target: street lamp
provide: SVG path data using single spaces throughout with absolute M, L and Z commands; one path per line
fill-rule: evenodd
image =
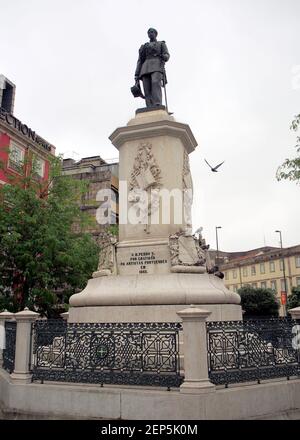
M 238 264 L 239 272 L 240 285 L 241 289 L 243 286 L 242 277 L 241 264 Z
M 217 226 L 215 227 L 216 231 L 216 249 L 217 247 L 216 262 L 217 264 L 216 265 L 220 264 L 219 263 L 219 251 L 218 236 L 218 229 L 219 229 L 223 228 L 221 226 Z
M 282 257 L 282 265 L 283 269 L 284 283 L 284 290 L 286 297 L 287 295 L 287 284 L 286 280 L 285 265 L 285 261 L 283 255 Z M 280 234 L 280 244 L 281 250 L 283 249 L 282 240 L 282 232 L 280 230 L 276 230 L 275 232 Z M 286 317 L 286 304 L 282 304 L 283 306 L 284 317 L 285 315 Z

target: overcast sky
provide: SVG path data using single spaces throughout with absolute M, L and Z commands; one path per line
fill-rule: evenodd
M 284 247 L 300 244 L 299 210 L 300 186 L 290 182 L 276 182 L 275 175 L 277 167 L 287 157 L 293 157 L 296 134 L 288 130 L 294 115 L 300 113 L 300 0 L 100 0 L 0 0 L 1 31 L 0 48 L 0 72 L 17 84 L 15 115 L 39 134 L 57 147 L 57 152 L 79 159 L 86 156 L 99 155 L 106 159 L 117 157 L 117 151 L 107 138 L 119 126 L 124 126 L 134 115 L 135 109 L 143 106 L 143 100 L 132 98 L 131 91 L 139 46 L 147 40 L 147 29 L 154 26 L 159 32 L 158 38 L 166 41 L 171 57 L 167 64 L 169 109 L 178 121 L 189 124 L 200 146 L 190 156 L 195 191 L 194 196 L 193 217 L 194 229 L 202 225 L 208 243 L 215 248 L 215 226 L 222 226 L 219 235 L 220 249 L 227 251 L 245 250 L 266 245 L 278 246 L 278 235 L 273 231 L 282 229 Z M 226 160 L 218 173 L 211 173 L 203 158 L 214 164 Z

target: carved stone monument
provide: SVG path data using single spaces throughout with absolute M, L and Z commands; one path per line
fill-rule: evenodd
M 119 241 L 115 244 L 111 237 L 103 237 L 102 250 L 98 270 L 82 292 L 72 296 L 70 300 L 69 318 L 70 322 L 114 322 L 177 321 L 181 318 L 175 313 L 191 304 L 200 305 L 211 312 L 210 320 L 232 320 L 241 319 L 240 296 L 226 289 L 223 280 L 211 273 L 207 273 L 211 268 L 206 244 L 201 234 L 196 238 L 192 233 L 191 210 L 193 187 L 189 164 L 189 155 L 196 148 L 197 143 L 189 126 L 174 119 L 166 110 L 149 108 L 142 112 L 137 110 L 135 117 L 129 121 L 127 125 L 116 129 L 109 138 L 119 151 Z
M 228 290 L 221 279 L 223 274 L 210 264 L 208 249 L 200 229 L 198 238 L 192 234 L 191 210 L 193 197 L 193 186 L 188 155 L 195 150 L 197 143 L 189 126 L 176 121 L 167 110 L 165 62 L 169 61 L 169 53 L 165 42 L 157 40 L 158 32 L 151 27 L 148 31 L 149 42 L 141 46 L 135 74 L 135 85 L 131 89 L 133 96 L 146 99 L 146 108 L 138 109 L 134 118 L 111 134 L 110 140 L 119 151 L 119 242 L 109 235 L 101 236 L 99 266 L 84 290 L 70 297 L 69 322 L 143 322 L 148 321 L 172 322 L 180 320 L 176 312 L 191 304 L 200 305 L 211 312 L 210 320 L 236 320 L 242 318 L 239 295 Z M 164 89 L 166 106 L 162 106 L 162 85 Z M 140 87 L 140 79 L 143 83 L 144 95 Z

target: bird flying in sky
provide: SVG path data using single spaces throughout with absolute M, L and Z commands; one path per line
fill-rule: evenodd
M 226 161 L 221 162 L 221 163 L 214 167 L 213 167 L 208 163 L 206 159 L 204 159 L 206 163 L 207 163 L 210 168 L 212 172 L 217 172 L 219 167 Z

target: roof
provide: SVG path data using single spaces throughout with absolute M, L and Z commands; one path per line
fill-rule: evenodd
M 300 245 L 296 245 L 291 247 L 286 248 L 274 247 L 265 247 L 254 249 L 248 251 L 242 252 L 232 252 L 230 253 L 222 252 L 222 258 L 229 260 L 225 263 L 219 265 L 223 269 L 228 269 L 237 265 L 244 265 L 253 264 L 258 262 L 262 262 L 280 258 L 284 256 L 291 256 L 299 254 L 300 256 Z

